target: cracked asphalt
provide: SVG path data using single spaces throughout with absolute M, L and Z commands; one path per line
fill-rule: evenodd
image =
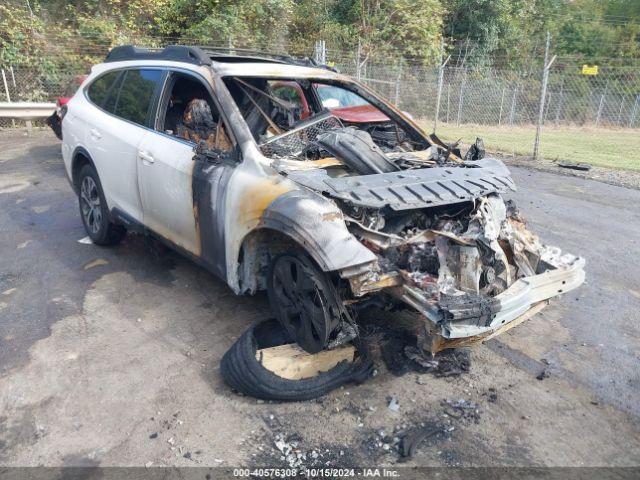
M 222 282 L 177 254 L 153 252 L 142 238 L 130 236 L 115 249 L 79 243 L 84 234 L 75 197 L 65 177 L 58 141 L 48 132 L 0 131 L 0 466 L 63 465 L 141 466 L 145 465 L 266 466 L 282 462 L 273 442 L 277 435 L 295 435 L 304 448 L 337 451 L 334 465 L 396 465 L 397 455 L 378 448 L 372 438 L 377 430 L 424 421 L 447 422 L 450 433 L 425 442 L 407 466 L 640 466 L 640 192 L 593 181 L 512 167 L 519 190 L 512 196 L 542 240 L 587 258 L 587 284 L 555 301 L 539 315 L 499 337 L 471 350 L 471 372 L 457 378 L 436 378 L 426 375 L 391 376 L 378 358 L 378 375 L 362 385 L 342 388 L 317 401 L 298 403 L 264 403 L 232 393 L 221 380 L 217 366 L 224 352 L 251 322 L 269 317 L 266 296 L 236 297 Z M 476 422 L 450 416 L 442 409 L 442 401 L 462 399 L 479 405 Z M 398 399 L 399 413 L 386 408 L 391 395 Z M 549 378 L 535 379 L 546 368 Z

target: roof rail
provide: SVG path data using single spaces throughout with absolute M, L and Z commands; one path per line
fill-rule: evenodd
M 131 60 L 161 60 L 183 62 L 199 65 L 211 65 L 211 59 L 204 51 L 197 47 L 170 45 L 163 49 L 155 48 L 142 48 L 129 45 L 124 45 L 113 48 L 107 55 L 105 59 L 105 63 Z
M 336 69 L 326 65 L 318 63 L 314 59 L 307 57 L 301 58 L 288 55 L 244 48 L 224 47 L 198 46 L 196 47 L 210 56 L 211 60 L 223 62 L 236 61 L 245 61 L 249 62 L 253 61 L 270 62 L 294 65 L 327 69 L 332 71 L 336 71 Z
M 124 45 L 113 48 L 107 55 L 104 61 L 105 63 L 132 60 L 164 60 L 190 63 L 198 65 L 211 65 L 212 61 L 227 62 L 241 61 L 250 62 L 269 62 L 303 66 L 321 68 L 336 71 L 334 68 L 321 64 L 310 58 L 298 58 L 287 55 L 241 48 L 200 46 L 189 46 L 171 45 L 164 48 L 143 48 L 130 45 Z

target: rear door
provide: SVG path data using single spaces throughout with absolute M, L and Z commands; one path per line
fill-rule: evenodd
M 98 172 L 110 210 L 116 208 L 137 222 L 143 222 L 142 206 L 139 194 L 137 174 L 138 147 L 150 125 L 155 112 L 154 107 L 164 75 L 163 69 L 145 68 L 147 69 L 128 69 L 122 71 L 116 85 L 116 91 L 112 90 L 102 103 L 95 102 L 101 111 L 91 116 L 86 134 L 86 141 Z M 87 92 L 90 100 L 100 95 L 92 94 L 93 82 Z

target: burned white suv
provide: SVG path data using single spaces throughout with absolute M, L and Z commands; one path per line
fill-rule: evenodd
M 141 231 L 161 239 L 216 274 L 238 294 L 267 289 L 273 312 L 288 334 L 305 350 L 312 353 L 347 342 L 359 334 L 354 312 L 359 306 L 373 304 L 411 309 L 422 315 L 421 346 L 431 352 L 484 340 L 534 315 L 553 297 L 578 287 L 584 281 L 584 259 L 545 245 L 528 230 L 514 205 L 500 195 L 516 189 L 506 166 L 498 160 L 487 158 L 480 140 L 465 153 L 424 132 L 411 119 L 363 85 L 311 61 L 284 57 L 239 55 L 178 45 L 155 51 L 125 46 L 113 49 L 102 64 L 97 65 L 70 102 L 62 123 L 64 160 L 70 181 L 78 195 L 82 220 L 93 242 L 101 245 L 118 243 L 127 230 Z

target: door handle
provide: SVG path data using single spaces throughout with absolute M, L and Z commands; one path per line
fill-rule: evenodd
M 99 131 L 95 129 L 91 129 L 89 133 L 90 133 L 91 137 L 95 139 L 100 139 L 102 136 L 100 132 Z
M 139 149 L 138 153 L 138 157 L 142 160 L 145 165 L 152 164 L 155 162 L 154 157 L 147 152 Z

